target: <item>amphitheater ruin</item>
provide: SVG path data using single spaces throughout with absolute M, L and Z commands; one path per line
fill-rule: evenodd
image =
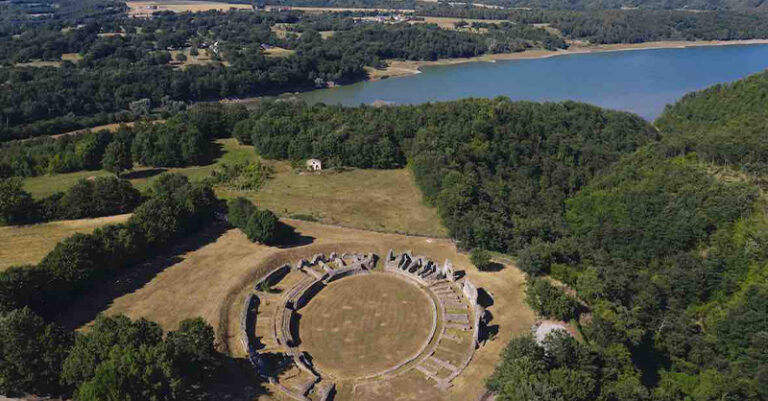
M 423 294 L 419 299 L 429 299 L 421 310 L 431 310 L 431 316 L 420 316 L 428 336 L 418 340 L 420 345 L 407 351 L 410 356 L 393 362 L 384 369 L 374 372 L 362 372 L 357 376 L 343 378 L 352 382 L 353 390 L 367 383 L 393 378 L 414 371 L 420 372 L 429 383 L 441 391 L 452 387 L 452 382 L 467 367 L 480 343 L 481 333 L 485 324 L 486 311 L 478 302 L 478 288 L 466 277 L 459 278 L 450 261 L 438 264 L 423 256 L 415 256 L 408 252 L 397 254 L 391 249 L 382 261 L 376 254 L 341 253 L 317 254 L 308 260 L 302 259 L 293 265 L 287 264 L 276 267 L 257 280 L 244 302 L 241 323 L 242 345 L 257 373 L 290 399 L 304 401 L 333 400 L 339 376 L 332 371 L 321 368 L 303 346 L 300 331 L 302 314 L 309 303 L 322 291 L 335 282 L 352 276 L 367 275 L 372 279 L 393 281 Z M 279 291 L 273 290 L 278 285 Z

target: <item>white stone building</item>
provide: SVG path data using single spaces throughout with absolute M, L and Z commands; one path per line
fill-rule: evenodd
M 306 165 L 307 169 L 311 171 L 318 171 L 322 170 L 322 165 L 320 160 L 316 159 L 311 159 L 307 160 Z

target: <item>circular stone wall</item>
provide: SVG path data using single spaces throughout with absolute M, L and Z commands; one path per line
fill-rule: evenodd
M 432 301 L 424 291 L 398 277 L 386 274 L 374 274 L 349 277 L 333 282 L 320 292 L 300 311 L 299 334 L 301 341 L 300 349 L 311 354 L 313 364 L 322 372 L 341 378 L 357 378 L 378 373 L 395 366 L 416 354 L 428 339 L 432 328 Z

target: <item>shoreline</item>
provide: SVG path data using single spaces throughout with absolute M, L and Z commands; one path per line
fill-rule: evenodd
M 570 49 L 553 51 L 541 49 L 533 49 L 515 53 L 509 53 L 491 54 L 467 58 L 455 58 L 432 61 L 415 61 L 387 60 L 388 66 L 382 69 L 377 69 L 370 67 L 365 67 L 368 71 L 368 81 L 374 81 L 418 74 L 422 72 L 421 67 L 452 65 L 477 62 L 492 62 L 510 60 L 537 59 L 544 59 L 554 57 L 583 54 L 611 52 L 668 49 L 672 49 L 696 47 L 724 46 L 737 45 L 768 45 L 768 39 L 750 39 L 748 40 L 718 41 L 667 41 L 647 42 L 632 44 L 612 44 L 585 46 L 573 45 Z

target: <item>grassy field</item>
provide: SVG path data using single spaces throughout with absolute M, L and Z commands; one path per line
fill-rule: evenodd
M 161 11 L 184 12 L 195 12 L 215 10 L 219 10 L 226 11 L 232 8 L 239 9 L 251 9 L 251 6 L 247 4 L 231 4 L 213 1 L 196 1 L 174 0 L 167 0 L 163 1 L 126 1 L 129 8 L 129 15 L 136 17 L 148 17 L 154 12 Z
M 28 264 L 34 264 L 38 262 L 61 240 L 76 233 L 88 233 L 104 225 L 122 222 L 128 219 L 129 215 L 121 215 L 100 218 L 52 222 L 19 227 L 0 227 L 0 271 L 13 265 Z
M 301 309 L 300 332 L 302 350 L 309 352 L 315 365 L 324 372 L 339 378 L 354 378 L 374 374 L 394 366 L 415 354 L 429 337 L 431 326 L 431 302 L 425 293 L 396 277 L 382 274 L 356 276 L 334 282 L 313 298 L 306 307 Z
M 470 25 L 474 22 L 482 23 L 495 24 L 506 22 L 510 22 L 507 20 L 496 20 L 488 19 L 484 20 L 478 19 L 470 19 L 447 17 L 434 17 L 428 16 L 423 18 L 425 19 L 422 21 L 410 21 L 411 24 L 428 23 L 435 24 L 444 29 L 457 30 L 455 23 L 463 21 Z M 460 29 L 464 30 L 473 30 L 468 26 Z M 483 29 L 481 32 L 485 32 Z
M 109 314 L 124 313 L 134 318 L 143 317 L 159 322 L 165 329 L 173 329 L 185 318 L 201 316 L 215 327 L 219 348 L 235 356 L 243 356 L 239 328 L 244 296 L 251 291 L 254 282 L 268 270 L 280 264 L 310 257 L 319 252 L 343 251 L 350 252 L 375 252 L 382 257 L 390 248 L 400 251 L 408 249 L 440 262 L 447 258 L 452 260 L 457 270 L 464 271 L 473 282 L 493 296 L 495 302 L 489 309 L 493 315 L 492 325 L 498 325 L 499 332 L 495 339 L 477 350 L 472 362 L 454 382 L 455 386 L 446 392 L 438 391 L 416 371 L 390 381 L 373 383 L 364 390 L 363 397 L 353 396 L 350 388 L 342 386 L 336 399 L 342 401 L 360 400 L 434 400 L 457 401 L 474 400 L 483 391 L 485 378 L 493 371 L 502 348 L 512 336 L 529 332 L 535 316 L 523 303 L 523 275 L 510 265 L 498 272 L 479 272 L 469 262 L 467 256 L 458 252 L 450 240 L 422 238 L 335 227 L 294 220 L 285 221 L 296 229 L 298 241 L 281 247 L 268 247 L 251 243 L 237 230 L 214 231 L 203 239 L 194 240 L 195 246 L 185 247 L 176 255 L 158 258 L 159 267 L 153 267 L 150 274 L 135 280 L 123 291 L 119 286 L 128 280 L 121 279 L 107 288 L 113 296 L 105 298 L 96 295 L 71 308 L 82 314 L 91 311 L 85 322 L 104 310 Z M 349 300 L 349 304 L 365 301 L 359 298 Z M 263 396 L 262 400 L 276 400 Z
M 217 190 L 219 196 L 225 198 L 245 196 L 260 206 L 270 209 L 282 216 L 304 215 L 325 223 L 381 231 L 428 235 L 438 237 L 446 236 L 447 232 L 441 223 L 435 209 L 425 206 L 421 194 L 408 170 L 352 170 L 340 172 L 327 171 L 321 174 L 296 174 L 288 162 L 270 161 L 276 173 L 259 192 L 237 192 Z M 211 165 L 166 169 L 139 168 L 123 176 L 131 181 L 133 185 L 142 190 L 146 189 L 159 174 L 165 171 L 180 173 L 194 180 L 204 179 L 222 163 L 230 164 L 258 159 L 251 146 L 239 145 L 235 139 L 223 139 L 216 142 L 218 156 Z M 81 179 L 110 175 L 107 171 L 100 170 L 27 178 L 23 187 L 36 198 L 41 198 L 69 188 Z
M 182 168 L 159 169 L 143 167 L 137 168 L 131 172 L 123 175 L 123 177 L 129 179 L 133 185 L 142 190 L 148 188 L 151 182 L 161 173 L 166 171 L 183 174 L 194 180 L 199 180 L 206 177 L 222 163 L 232 164 L 239 162 L 258 159 L 251 146 L 241 146 L 233 138 L 215 141 L 215 146 L 217 155 L 213 163 L 205 166 L 193 166 Z M 71 173 L 33 177 L 25 179 L 24 188 L 36 198 L 49 196 L 56 192 L 65 191 L 81 179 L 112 175 L 108 172 L 103 170 L 96 171 L 84 171 Z
M 264 54 L 269 57 L 287 57 L 294 54 L 295 50 L 281 48 L 279 47 L 272 47 L 264 51 Z
M 321 174 L 295 174 L 287 163 L 275 163 L 275 176 L 260 191 L 244 195 L 259 205 L 272 210 L 282 216 L 306 215 L 324 223 L 381 231 L 428 235 L 438 237 L 446 236 L 447 232 L 442 225 L 435 209 L 425 206 L 420 190 L 415 186 L 411 173 L 407 169 L 391 170 L 353 170 L 341 172 L 328 171 Z M 241 194 L 221 192 L 223 197 L 232 197 Z

